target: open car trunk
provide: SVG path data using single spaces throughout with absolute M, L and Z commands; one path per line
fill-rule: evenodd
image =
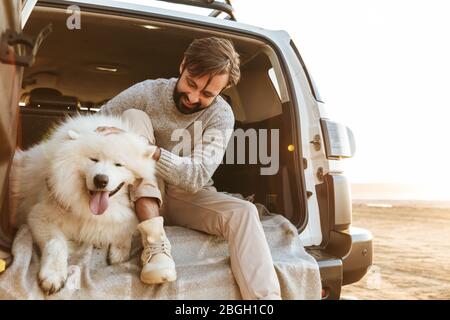
M 280 283 L 282 299 L 319 299 L 321 292 L 320 275 L 317 263 L 305 250 L 297 234 L 307 225 L 304 192 L 301 188 L 295 151 L 293 106 L 277 54 L 268 44 L 253 36 L 245 36 L 235 33 L 221 33 L 205 27 L 200 28 L 187 24 L 170 23 L 166 20 L 150 20 L 122 15 L 107 15 L 95 10 L 82 12 L 80 30 L 67 28 L 68 14 L 65 7 L 46 7 L 42 5 L 36 7 L 24 29 L 25 34 L 36 35 L 51 22 L 53 31 L 41 46 L 34 65 L 25 70 L 20 93 L 17 145 L 24 150 L 43 140 L 51 127 L 68 116 L 95 113 L 101 106 L 120 92 L 136 83 L 148 79 L 177 77 L 184 51 L 193 39 L 214 35 L 231 38 L 241 57 L 241 82 L 222 93 L 234 111 L 236 134 L 232 137 L 223 161 L 213 177 L 217 189 L 241 197 L 251 197 L 257 205 Z M 159 286 L 146 286 L 139 281 L 139 239 L 135 237 L 130 260 L 120 265 L 106 266 L 105 251 L 81 244 L 71 253 L 69 262 L 70 268 L 65 288 L 59 292 L 57 298 L 76 299 L 205 299 L 239 299 L 239 290 L 230 269 L 226 242 L 222 238 L 175 226 L 167 226 L 166 232 L 171 241 L 179 280 Z M 30 231 L 26 225 L 22 225 L 15 236 L 12 248 L 13 262 L 0 278 L 0 298 L 36 299 L 45 298 L 37 282 L 40 255 L 35 252 Z
M 103 15 L 99 13 L 83 12 L 80 29 L 69 30 L 66 26 L 67 13 L 64 9 L 37 7 L 32 14 L 25 28 L 26 34 L 36 34 L 51 22 L 54 30 L 41 47 L 35 64 L 24 73 L 20 106 L 19 145 L 23 150 L 41 140 L 51 125 L 68 115 L 94 112 L 110 99 L 123 90 L 138 82 L 149 79 L 177 77 L 184 51 L 193 39 L 215 35 L 231 38 L 241 57 L 241 80 L 238 85 L 223 92 L 223 96 L 232 107 L 235 117 L 235 135 L 231 140 L 223 162 L 212 177 L 218 190 L 253 197 L 254 201 L 263 204 L 272 212 L 284 215 L 301 231 L 306 223 L 306 217 L 298 176 L 295 171 L 292 132 L 293 125 L 292 106 L 276 54 L 266 43 L 254 38 L 219 33 L 191 27 L 121 16 Z M 245 159 L 235 151 L 245 149 Z

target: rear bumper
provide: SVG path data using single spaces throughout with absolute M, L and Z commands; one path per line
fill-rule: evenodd
M 336 257 L 322 249 L 311 249 L 306 250 L 317 260 L 320 270 L 324 299 L 339 299 L 342 286 L 357 282 L 365 275 L 372 264 L 373 250 L 372 240 L 373 238 L 371 232 L 365 229 L 350 227 L 348 231 L 341 233 L 351 239 L 351 248 L 343 258 Z
M 372 264 L 373 254 L 373 242 L 372 244 L 373 237 L 370 231 L 360 228 L 350 227 L 349 233 L 352 240 L 352 244 L 350 252 L 342 259 L 343 263 L 343 285 L 354 283 L 360 280 L 365 275 Z

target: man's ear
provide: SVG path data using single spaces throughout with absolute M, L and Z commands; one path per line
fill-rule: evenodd
M 67 137 L 72 140 L 74 140 L 78 139 L 80 135 L 79 134 L 79 133 L 73 130 L 69 130 L 67 133 Z
M 180 75 L 181 75 L 184 69 L 185 65 L 185 59 L 184 57 L 180 65 L 179 70 Z

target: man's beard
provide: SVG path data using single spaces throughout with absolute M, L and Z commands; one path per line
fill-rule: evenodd
M 177 88 L 178 86 L 179 79 L 178 79 L 174 89 L 173 95 L 173 99 L 178 110 L 179 111 L 184 114 L 191 114 L 202 110 L 207 107 L 202 107 L 201 103 L 196 103 L 194 107 L 193 108 L 189 108 L 183 104 L 182 99 L 183 96 L 185 100 L 189 101 L 189 100 L 186 94 L 184 93 L 179 92 Z M 215 99 L 214 99 L 211 104 L 215 102 Z

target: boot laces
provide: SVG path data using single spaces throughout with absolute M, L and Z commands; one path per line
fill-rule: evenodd
M 172 258 L 171 253 L 170 255 L 171 245 L 169 241 L 166 237 L 162 240 L 154 242 L 148 242 L 147 240 L 142 253 L 142 259 L 144 263 L 148 263 L 152 256 L 158 254 L 162 253 L 167 255 Z

